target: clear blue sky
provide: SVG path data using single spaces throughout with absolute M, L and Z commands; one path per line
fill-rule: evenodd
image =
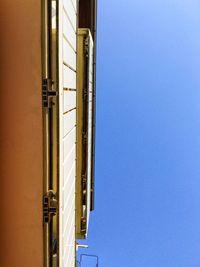
M 96 157 L 96 191 L 95 210 L 91 216 L 88 243 L 91 248 L 80 252 L 100 255 L 100 267 L 200 267 L 200 261 L 200 0 L 131 0 L 117 1 L 99 0 L 98 13 L 98 55 L 97 78 L 97 122 Z M 94 267 L 94 261 L 85 261 L 84 267 Z

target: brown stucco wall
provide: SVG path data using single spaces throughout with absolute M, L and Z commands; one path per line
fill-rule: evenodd
M 0 215 L 0 266 L 5 267 L 43 267 L 42 229 L 42 118 L 41 95 L 41 11 L 40 0 L 15 0 L 11 1 L 5 0 L 1 0 L 0 3 L 0 182 L 1 186 L 0 197 L 1 210 Z

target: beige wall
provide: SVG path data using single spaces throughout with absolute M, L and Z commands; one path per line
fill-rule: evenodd
M 42 121 L 41 98 L 41 42 L 40 38 L 41 24 L 40 20 L 41 13 L 40 0 L 15 0 L 11 1 L 5 0 L 1 0 L 0 5 L 0 110 L 0 180 L 1 184 L 0 199 L 1 208 L 0 217 L 0 266 L 5 267 L 42 267 L 43 263 L 42 232 Z

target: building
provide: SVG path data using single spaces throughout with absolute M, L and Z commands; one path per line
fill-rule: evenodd
M 74 267 L 76 263 L 76 240 L 86 238 L 90 211 L 94 209 L 94 163 L 95 129 L 96 33 L 96 0 L 31 0 L 27 1 L 21 0 L 10 1 L 2 0 L 0 4 L 1 15 L 0 19 L 1 31 L 0 56 L 1 88 L 1 126 L 0 133 L 1 181 L 2 185 L 1 200 L 1 249 L 0 266 L 9 267 Z

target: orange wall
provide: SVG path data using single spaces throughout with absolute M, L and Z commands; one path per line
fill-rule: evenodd
M 12 1 L 2 0 L 0 2 L 0 186 L 0 204 L 1 209 L 0 216 L 0 266 L 5 267 L 43 267 L 42 228 L 42 120 L 41 97 L 41 11 L 40 0 L 16 0 Z

